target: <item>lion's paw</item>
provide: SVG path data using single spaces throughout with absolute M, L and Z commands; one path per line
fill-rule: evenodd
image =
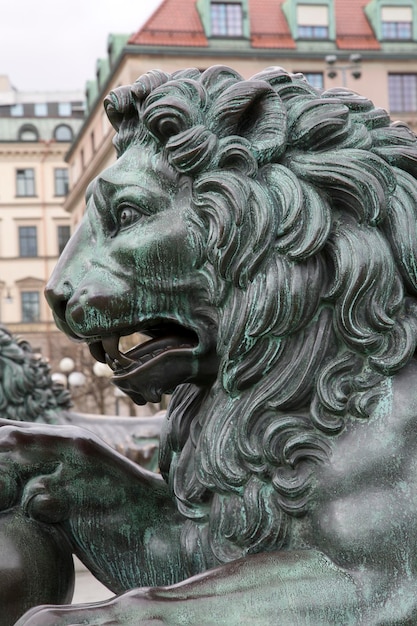
M 22 501 L 22 506 L 26 514 L 30 517 L 39 521 L 49 523 L 56 523 L 65 521 L 70 516 L 70 504 L 67 490 L 62 476 L 63 468 L 61 464 L 53 473 L 46 475 L 38 476 L 30 480 L 26 485 L 23 492 Z

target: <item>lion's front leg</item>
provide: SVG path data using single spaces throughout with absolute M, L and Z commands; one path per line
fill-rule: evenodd
M 94 458 L 100 455 L 99 451 L 102 446 L 94 436 L 80 428 L 69 426 L 12 425 L 8 424 L 0 427 L 0 510 L 6 510 L 12 506 L 21 505 L 30 516 L 41 521 L 54 523 L 66 521 L 80 498 L 84 496 L 84 504 L 87 509 L 92 502 L 99 505 L 103 489 L 98 484 L 96 491 L 90 488 L 90 495 L 86 497 L 86 484 L 93 482 L 99 468 L 94 468 Z
M 75 552 L 100 581 L 117 594 L 134 587 L 172 583 L 191 575 L 182 562 L 180 539 L 183 520 L 179 515 L 162 478 L 143 469 L 120 455 L 87 431 L 72 427 L 33 426 L 25 427 L 12 425 L 0 427 L 0 510 L 20 505 L 28 516 L 44 523 L 59 524 L 67 535 Z

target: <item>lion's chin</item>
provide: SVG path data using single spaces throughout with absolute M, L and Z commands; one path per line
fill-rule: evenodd
M 127 370 L 115 371 L 112 379 L 114 384 L 131 397 L 136 404 L 144 404 L 147 402 L 160 402 L 163 393 L 170 393 L 180 384 L 193 381 L 194 375 L 194 360 L 187 355 L 174 350 L 171 354 L 166 354 L 162 357 L 153 359 L 142 365 L 133 366 Z
M 171 393 L 178 385 L 190 382 L 208 384 L 216 377 L 218 366 L 218 360 L 214 350 L 204 351 L 204 357 L 199 350 L 199 343 L 197 335 L 191 331 L 169 332 L 154 329 L 147 332 L 151 339 L 134 347 L 126 352 L 121 351 L 119 345 L 120 335 L 107 336 L 89 345 L 90 351 L 96 360 L 107 362 L 113 371 L 112 382 L 130 397 L 137 404 L 142 405 L 148 402 L 159 402 L 164 393 Z

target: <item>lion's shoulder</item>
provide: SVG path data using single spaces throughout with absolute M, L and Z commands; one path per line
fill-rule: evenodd
M 341 565 L 348 567 L 365 558 L 372 560 L 380 554 L 381 544 L 392 532 L 392 528 L 401 528 L 403 533 L 410 535 L 415 532 L 415 505 L 417 442 L 417 362 L 414 358 L 404 369 L 394 376 L 383 381 L 384 390 L 369 419 L 352 421 L 333 442 L 332 453 L 326 463 L 316 469 L 316 505 L 311 511 L 315 546 L 323 549 Z M 385 556 L 393 563 L 398 556 L 394 542 L 386 549 L 392 551 Z

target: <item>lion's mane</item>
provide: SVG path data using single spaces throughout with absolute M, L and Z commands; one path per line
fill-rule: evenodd
M 50 423 L 58 422 L 64 413 L 70 409 L 72 405 L 70 394 L 62 385 L 54 382 L 51 376 L 50 366 L 46 360 L 34 353 L 28 342 L 12 335 L 6 328 L 0 325 L 0 416 L 4 418 L 21 421 L 36 421 Z
M 115 143 L 120 155 L 133 143 L 157 152 L 171 168 L 193 180 L 192 216 L 197 264 L 211 285 L 211 300 L 217 305 L 219 317 L 218 351 L 221 358 L 218 380 L 209 391 L 183 384 L 174 394 L 161 444 L 161 470 L 171 484 L 180 509 L 188 519 L 183 541 L 189 554 L 203 554 L 198 545 L 208 543 L 215 560 L 222 562 L 253 552 L 285 547 L 292 518 L 307 510 L 316 464 L 324 461 L 349 420 L 367 419 L 390 378 L 412 358 L 417 341 L 417 185 L 417 137 L 403 124 L 391 123 L 388 114 L 365 98 L 343 88 L 318 92 L 300 75 L 291 75 L 280 68 L 270 68 L 246 81 L 229 67 L 217 66 L 202 72 L 192 69 L 169 75 L 160 71 L 148 72 L 132 86 L 115 89 L 104 104 L 117 133 Z

